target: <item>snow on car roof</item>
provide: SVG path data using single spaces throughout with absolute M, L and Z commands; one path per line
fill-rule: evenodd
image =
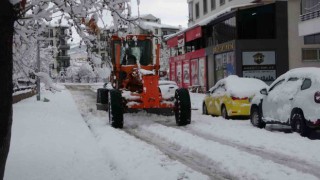
M 218 82 L 215 86 L 216 87 L 217 87 L 222 84 L 224 84 L 227 92 L 231 94 L 233 96 L 240 97 L 249 97 L 253 96 L 256 92 L 258 92 L 262 89 L 268 87 L 266 83 L 258 79 L 252 78 L 247 78 L 239 77 L 235 75 L 231 75 L 219 81 Z
M 297 68 L 290 70 L 284 74 L 277 78 L 277 80 L 273 82 L 270 86 L 271 87 L 281 79 L 287 79 L 291 77 L 303 78 L 307 77 L 311 79 L 313 81 L 318 81 L 316 82 L 320 83 L 320 68 L 314 67 L 303 67 L 301 68 Z

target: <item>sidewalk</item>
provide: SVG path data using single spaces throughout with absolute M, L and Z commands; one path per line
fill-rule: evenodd
M 5 180 L 17 180 L 21 179 L 28 180 L 88 180 L 117 179 L 113 176 L 115 172 L 110 171 L 110 163 L 102 154 L 95 139 L 78 111 L 70 93 L 67 89 L 53 94 L 50 92 L 45 92 L 41 94 L 42 101 L 37 101 L 35 96 L 22 101 L 13 105 L 13 121 L 11 145 L 6 167 Z M 50 100 L 50 102 L 43 102 L 44 97 Z

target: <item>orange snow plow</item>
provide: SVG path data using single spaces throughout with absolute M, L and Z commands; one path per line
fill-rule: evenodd
M 108 103 L 107 107 L 109 114 L 109 123 L 115 128 L 123 128 L 123 113 L 136 112 L 140 110 L 144 110 L 148 112 L 169 115 L 175 115 L 177 126 L 183 126 L 191 123 L 191 109 L 190 96 L 188 90 L 183 88 L 178 88 L 175 82 L 169 81 L 159 81 L 159 71 L 160 67 L 159 63 L 160 55 L 160 45 L 158 44 L 155 51 L 155 57 L 153 54 L 152 39 L 152 35 L 129 35 L 121 39 L 119 36 L 112 36 L 111 43 L 111 58 L 113 67 L 110 79 L 113 89 L 108 89 Z

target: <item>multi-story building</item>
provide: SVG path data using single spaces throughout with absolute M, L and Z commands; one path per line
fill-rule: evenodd
M 219 80 L 230 75 L 236 75 L 246 77 L 255 77 L 270 83 L 288 70 L 288 24 L 287 1 L 277 1 L 273 2 L 267 1 L 260 1 L 253 4 L 240 4 L 227 7 L 227 1 L 225 1 L 225 9 L 220 12 L 204 18 L 197 23 L 182 31 L 175 34 L 167 39 L 167 45 L 171 48 L 170 61 L 170 79 L 176 81 L 180 87 L 201 86 L 204 90 L 212 86 Z
M 320 67 L 320 0 L 288 0 L 288 9 L 289 43 L 289 69 L 300 67 L 308 67 L 306 66 Z
M 57 74 L 61 71 L 65 71 L 66 68 L 70 66 L 70 57 L 68 53 L 68 50 L 70 50 L 70 46 L 67 42 L 68 38 L 69 40 L 69 36 L 66 30 L 70 27 L 64 26 L 49 26 L 47 32 L 43 33 L 46 38 L 47 44 L 57 48 L 58 53 L 54 55 L 55 59 L 54 63 L 50 65 L 51 73 L 51 75 Z
M 211 16 L 219 13 L 227 9 L 235 6 L 248 4 L 252 2 L 254 0 L 187 0 L 188 4 L 189 14 L 188 26 L 190 27 Z

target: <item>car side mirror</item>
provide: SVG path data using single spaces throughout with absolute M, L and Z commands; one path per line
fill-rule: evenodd
M 268 95 L 267 89 L 265 88 L 264 88 L 260 90 L 260 93 L 263 95 Z

